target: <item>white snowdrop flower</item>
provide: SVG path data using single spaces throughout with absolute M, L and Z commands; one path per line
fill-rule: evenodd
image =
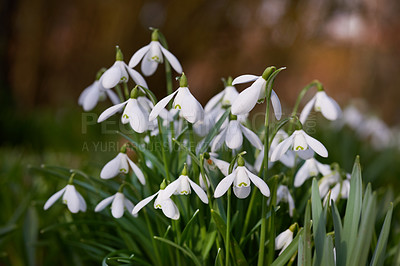
M 199 184 L 202 189 L 205 190 L 210 187 L 210 182 L 208 177 L 207 174 L 204 175 L 207 185 L 205 184 L 201 173 L 199 175 Z
M 253 146 L 260 150 L 261 150 L 263 146 L 261 141 L 256 134 L 249 129 L 244 126 L 238 121 L 236 116 L 231 116 L 231 120 L 228 125 L 228 126 L 223 129 L 214 139 L 211 145 L 211 151 L 214 152 L 221 148 L 222 144 L 225 142 L 226 146 L 231 149 L 237 149 L 241 147 L 243 142 L 243 134 Z
M 219 156 L 215 153 L 206 153 L 204 159 L 206 163 L 204 164 L 206 168 L 207 168 L 210 170 L 214 170 L 214 167 L 217 167 L 225 177 L 226 176 L 228 175 L 230 163 L 226 162 L 215 157 Z
M 238 96 L 239 94 L 234 86 L 232 86 L 232 79 L 230 76 L 227 81 L 227 85 L 224 90 L 219 93 L 211 98 L 205 106 L 204 109 L 206 113 L 210 112 L 216 108 L 227 107 L 231 106 L 232 104 Z
M 85 212 L 87 207 L 84 199 L 80 193 L 76 190 L 74 185 L 70 184 L 67 185 L 67 186 L 62 189 L 51 196 L 46 202 L 44 206 L 44 210 L 46 210 L 52 206 L 61 196 L 63 196 L 62 201 L 63 203 L 67 205 L 68 209 L 73 213 L 77 213 L 80 211 Z
M 314 107 L 314 111 L 321 112 L 323 116 L 327 119 L 332 121 L 337 119 L 341 116 L 342 112 L 341 109 L 335 100 L 328 96 L 322 88 L 316 93 L 316 94 L 305 106 L 303 110 L 300 115 L 299 121 L 303 124 L 304 124 L 312 108 Z
M 366 118 L 360 126 L 357 131 L 357 132 L 361 138 L 366 139 L 370 138 L 371 143 L 374 148 L 379 149 L 384 149 L 391 145 L 393 137 L 392 132 L 385 122 L 381 119 L 375 116 L 371 116 L 373 117 Z
M 80 95 L 78 100 L 78 104 L 83 107 L 84 111 L 89 111 L 93 109 L 97 104 L 100 100 L 104 100 L 108 95 L 108 97 L 114 105 L 121 103 L 117 95 L 112 90 L 106 89 L 102 86 L 102 81 L 101 77 L 98 77 L 91 85 L 84 89 Z M 98 76 L 102 75 L 104 73 L 101 71 L 99 71 Z
M 166 185 L 164 180 L 160 187 L 160 190 L 154 194 L 148 197 L 137 203 L 137 205 L 133 208 L 132 213 L 132 215 L 136 215 L 144 206 L 148 204 L 151 200 L 157 196 L 157 197 L 154 203 L 154 208 L 157 209 L 161 209 L 166 217 L 167 217 L 171 219 L 178 220 L 180 216 L 180 215 L 179 211 L 177 207 L 170 197 L 175 192 L 171 190 L 167 192 L 165 189 Z
M 361 126 L 364 120 L 365 119 L 363 114 L 359 109 L 354 106 L 349 106 L 345 108 L 343 112 L 343 117 L 342 117 L 344 121 L 343 122 L 352 129 L 357 131 Z
M 180 87 L 176 91 L 159 101 L 154 107 L 150 114 L 149 119 L 150 121 L 154 120 L 174 97 L 173 106 L 174 109 L 179 109 L 179 115 L 188 121 L 188 122 L 193 124 L 203 119 L 204 117 L 204 111 L 202 106 L 190 92 L 187 86 L 187 81 L 186 77 L 183 72 L 180 81 Z
M 142 60 L 141 68 L 142 72 L 145 76 L 149 76 L 155 73 L 159 63 L 163 63 L 164 55 L 168 61 L 176 72 L 180 74 L 182 73 L 182 69 L 181 65 L 176 57 L 170 52 L 162 46 L 158 40 L 158 31 L 157 29 L 152 32 L 152 41 L 147 45 L 138 50 L 132 57 L 130 60 L 129 65 L 130 68 L 133 68 Z
M 191 187 L 197 195 L 203 202 L 203 203 L 208 204 L 208 199 L 207 195 L 202 188 L 190 179 L 187 175 L 187 172 L 188 174 L 186 163 L 184 167 L 184 168 L 179 178 L 169 184 L 165 189 L 165 193 L 169 194 L 171 190 L 172 192 L 173 190 L 173 194 L 178 195 L 187 195 L 191 193 Z
M 237 197 L 242 199 L 247 197 L 251 193 L 251 188 L 250 184 L 252 183 L 260 189 L 260 191 L 264 196 L 269 197 L 270 191 L 268 185 L 260 178 L 249 171 L 244 165 L 245 164 L 244 159 L 240 156 L 237 163 L 238 165 L 234 171 L 230 174 L 221 180 L 217 186 L 214 193 L 214 197 L 218 198 L 225 194 L 229 188 L 233 183 L 233 192 Z
M 124 145 L 118 155 L 104 166 L 101 171 L 100 176 L 103 179 L 109 179 L 114 177 L 118 175 L 119 173 L 126 174 L 129 172 L 129 166 L 130 166 L 140 182 L 144 185 L 146 183 L 145 178 L 143 173 L 137 165 L 127 156 L 126 151 L 126 146 Z
M 281 201 L 286 202 L 288 203 L 289 207 L 289 214 L 292 218 L 293 214 L 293 211 L 295 207 L 294 201 L 292 196 L 289 191 L 288 187 L 280 184 L 277 190 L 277 195 L 276 204 L 279 204 Z
M 349 195 L 350 189 L 350 180 L 351 176 L 347 173 L 347 179 L 341 180 L 343 181 L 338 181 L 335 185 L 330 191 L 330 193 L 327 192 L 325 196 L 323 204 L 326 205 L 327 201 L 330 207 L 331 204 L 331 199 L 335 202 L 340 198 L 347 199 Z M 323 194 L 326 191 L 322 191 Z M 326 190 L 325 186 L 323 189 Z
M 114 218 L 120 218 L 123 216 L 125 208 L 129 213 L 131 213 L 134 207 L 134 205 L 130 200 L 125 197 L 123 193 L 119 192 L 117 192 L 117 193 L 113 195 L 102 200 L 95 208 L 95 212 L 99 212 L 103 210 L 105 207 L 111 204 L 111 212 Z
M 316 176 L 320 173 L 324 176 L 325 176 L 331 173 L 330 165 L 322 164 L 319 162 L 314 158 L 309 158 L 311 159 L 307 159 L 297 172 L 294 179 L 294 186 L 296 187 L 300 187 L 305 181 L 311 177 Z
M 99 117 L 97 122 L 99 123 L 102 122 L 124 108 L 123 113 L 121 117 L 121 123 L 125 124 L 129 123 L 131 127 L 135 132 L 142 133 L 149 129 L 150 124 L 149 121 L 149 113 L 146 108 L 149 104 L 147 101 L 148 99 L 144 97 L 138 97 L 138 90 L 136 86 L 131 93 L 131 98 L 124 102 L 113 106 L 105 110 Z
M 238 77 L 233 80 L 232 85 L 233 85 L 255 81 L 252 85 L 241 92 L 236 98 L 232 105 L 231 113 L 235 115 L 246 114 L 250 112 L 254 107 L 256 103 L 264 100 L 266 96 L 265 92 L 268 78 L 273 72 L 275 68 L 271 67 L 268 67 L 261 76 L 249 75 L 242 75 Z M 273 89 L 271 93 L 271 98 L 272 106 L 274 110 L 275 116 L 279 121 L 282 114 L 280 101 L 277 95 Z
M 282 155 L 286 153 L 286 152 L 291 146 L 296 153 L 303 159 L 308 159 L 312 157 L 314 153 L 312 152 L 314 151 L 318 154 L 323 157 L 328 157 L 328 152 L 322 143 L 310 136 L 301 129 L 299 130 L 295 130 L 291 136 L 287 138 L 279 144 L 274 150 L 271 156 L 271 161 L 276 161 L 280 159 Z
M 202 137 L 206 136 L 215 125 L 218 120 L 222 110 L 223 113 L 224 111 L 223 109 L 215 108 L 215 109 L 208 111 L 204 111 L 204 119 L 197 122 L 193 125 L 193 129 L 197 135 L 201 136 Z
M 293 240 L 293 235 L 296 225 L 297 224 L 294 224 L 289 227 L 289 228 L 278 235 L 275 239 L 275 250 L 281 250 L 279 254 L 280 256 L 284 250 L 288 247 Z
M 129 68 L 123 60 L 123 55 L 119 47 L 116 45 L 116 60 L 114 64 L 108 69 L 104 73 L 102 77 L 102 86 L 107 89 L 113 88 L 120 83 L 128 83 L 129 75 L 136 84 L 147 88 L 147 84 L 143 77 L 135 70 Z
M 278 145 L 278 144 L 284 140 L 289 137 L 287 133 L 281 129 L 276 133 L 276 134 L 274 138 L 271 143 L 269 150 L 269 157 L 270 159 L 273 152 Z M 293 151 L 289 150 L 281 156 L 279 160 L 281 162 L 286 166 L 290 168 L 294 167 L 295 163 L 295 155 Z M 263 147 L 260 152 L 254 164 L 254 168 L 258 171 L 260 171 L 264 158 L 264 147 Z M 274 162 L 273 162 L 269 160 L 268 163 L 268 168 L 270 168 L 273 166 Z
M 340 180 L 340 174 L 337 170 L 333 170 L 328 174 L 324 176 L 320 179 L 318 183 L 319 187 L 319 191 L 320 195 L 321 198 L 325 196 L 328 193 L 331 186 L 339 182 Z

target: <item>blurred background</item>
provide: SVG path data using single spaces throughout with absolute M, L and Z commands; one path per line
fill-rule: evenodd
M 44 225 L 37 219 L 44 213 L 41 209 L 45 200 L 54 192 L 57 186 L 48 184 L 27 170 L 26 165 L 39 166 L 43 163 L 52 163 L 97 172 L 109 156 L 94 151 L 104 151 L 115 154 L 110 147 L 83 147 L 89 141 L 105 143 L 110 136 L 100 135 L 100 125 L 84 124 L 94 117 L 86 117 L 77 103 L 80 92 L 94 81 L 96 73 L 101 67 L 109 67 L 115 62 L 115 45 L 120 45 L 127 63 L 134 52 L 150 42 L 150 27 L 157 27 L 166 36 L 170 50 L 180 61 L 187 76 L 192 93 L 203 104 L 223 88 L 222 77 L 250 74 L 260 75 L 267 66 L 287 67 L 276 80 L 275 89 L 281 100 L 285 110 L 288 114 L 302 88 L 316 78 L 323 83 L 327 92 L 344 107 L 356 100 L 363 113 L 375 114 L 393 129 L 400 123 L 400 109 L 397 104 L 400 99 L 400 18 L 400 2 L 395 0 L 260 0 L 238 1 L 228 0 L 200 1 L 159 0 L 141 1 L 137 0 L 97 1 L 2 0 L 0 4 L 0 123 L 1 186 L 8 193 L 1 193 L 5 211 L 1 215 L 0 236 L 38 239 L 36 231 L 29 226 L 20 231 L 21 226 L 35 222 L 37 229 Z M 371 147 L 355 140 L 354 133 L 332 155 L 332 159 L 339 162 L 350 172 L 355 154 L 360 154 L 368 181 L 397 184 L 400 174 L 397 150 L 371 151 Z M 0 253 L 0 259 L 22 265 L 44 259 L 25 242 Z M 159 99 L 166 94 L 164 70 L 160 66 L 155 74 L 146 80 Z M 321 138 L 334 148 L 341 139 L 335 138 L 327 130 L 319 132 Z M 93 112 L 97 115 L 112 103 L 106 101 L 99 104 Z M 7 243 L 5 238 L 0 238 L 0 245 Z M 352 151 L 347 150 L 353 142 Z M 237 86 L 241 91 L 246 86 Z

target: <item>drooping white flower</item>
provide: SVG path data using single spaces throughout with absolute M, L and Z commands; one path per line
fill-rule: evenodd
M 137 205 L 133 208 L 132 213 L 132 215 L 135 215 L 146 205 L 155 197 L 157 196 L 157 197 L 154 203 L 154 208 L 157 209 L 162 209 L 164 215 L 171 219 L 178 220 L 180 216 L 179 210 L 178 209 L 174 202 L 170 198 L 172 195 L 174 191 L 171 190 L 167 193 L 164 188 L 165 188 L 165 183 L 163 182 L 161 186 L 160 190 L 154 194 L 148 197 L 137 203 Z
M 321 112 L 323 116 L 327 119 L 332 121 L 337 119 L 341 116 L 342 112 L 340 107 L 335 100 L 330 97 L 326 94 L 324 90 L 322 90 L 317 92 L 315 96 L 306 104 L 303 110 L 300 115 L 299 121 L 303 124 L 304 124 L 312 108 L 314 107 L 314 111 Z
M 102 200 L 95 208 L 95 212 L 99 212 L 103 210 L 104 208 L 110 204 L 111 204 L 111 212 L 114 218 L 120 218 L 123 216 L 125 208 L 129 213 L 131 213 L 134 207 L 134 205 L 130 200 L 125 197 L 123 193 L 119 192 L 117 192 L 117 193 Z
M 324 176 L 320 179 L 318 183 L 320 196 L 322 199 L 329 191 L 330 187 L 339 182 L 340 182 L 340 174 L 337 170 L 333 170 L 328 174 Z
M 129 171 L 129 166 L 130 166 L 140 182 L 144 185 L 146 183 L 145 178 L 143 173 L 137 165 L 127 156 L 126 152 L 126 148 L 124 145 L 121 149 L 120 153 L 113 159 L 106 164 L 101 171 L 100 176 L 103 179 L 108 179 L 112 178 L 116 176 L 120 173 L 127 174 Z
M 117 45 L 116 50 L 117 50 L 116 55 L 116 60 L 114 64 L 108 69 L 104 73 L 102 77 L 102 86 L 107 89 L 114 88 L 117 84 L 122 83 L 128 83 L 129 75 L 136 84 L 147 88 L 147 84 L 143 77 L 136 71 L 128 67 L 123 60 L 123 56 L 121 51 Z
M 217 108 L 228 107 L 232 105 L 232 104 L 238 96 L 239 94 L 234 86 L 232 86 L 232 80 L 228 78 L 228 86 L 226 86 L 224 90 L 219 93 L 211 98 L 205 106 L 204 109 L 206 113 L 207 113 Z
M 132 129 L 138 133 L 142 133 L 149 129 L 150 124 L 149 121 L 149 113 L 146 107 L 149 105 L 147 98 L 143 97 L 137 97 L 138 91 L 136 87 L 132 91 L 131 98 L 124 102 L 113 106 L 105 110 L 99 117 L 97 122 L 99 123 L 102 122 L 124 108 L 124 111 L 121 117 L 121 122 L 124 124 L 129 123 Z
M 320 173 L 324 176 L 325 176 L 331 173 L 330 165 L 322 164 L 319 162 L 314 158 L 309 158 L 311 159 L 307 159 L 297 172 L 294 179 L 294 186 L 296 187 L 300 187 L 307 179 L 311 177 L 316 176 Z
M 252 183 L 260 189 L 260 191 L 264 196 L 269 197 L 270 191 L 268 185 L 260 178 L 249 171 L 244 165 L 244 161 L 242 157 L 238 157 L 238 165 L 234 171 L 230 174 L 221 180 L 217 186 L 214 193 L 214 197 L 218 198 L 225 194 L 229 188 L 233 183 L 233 192 L 237 197 L 242 199 L 247 197 L 251 193 L 251 188 L 250 184 Z
M 133 68 L 142 60 L 141 68 L 142 72 L 145 76 L 149 76 L 153 74 L 157 70 L 158 64 L 163 63 L 163 57 L 165 56 L 168 61 L 171 65 L 174 70 L 180 74 L 182 73 L 182 69 L 181 65 L 176 57 L 170 52 L 162 46 L 158 40 L 158 30 L 154 30 L 152 34 L 152 41 L 147 45 L 138 50 L 132 57 L 130 60 L 129 65 L 130 68 Z
M 279 254 L 280 256 L 284 250 L 288 247 L 293 240 L 293 236 L 294 226 L 293 224 L 290 228 L 284 231 L 278 235 L 275 239 L 275 250 L 281 250 Z
M 253 109 L 257 102 L 265 100 L 266 94 L 266 90 L 267 80 L 270 75 L 272 68 L 267 68 L 264 72 L 262 76 L 248 75 L 242 75 L 234 79 L 232 85 L 250 82 L 254 81 L 254 83 L 249 87 L 242 91 L 233 103 L 231 111 L 233 115 L 247 114 Z M 275 115 L 276 119 L 280 120 L 282 114 L 280 101 L 277 95 L 273 89 L 271 95 L 271 100 Z
M 269 157 L 270 159 L 273 152 L 278 145 L 280 143 L 284 140 L 289 137 L 287 133 L 281 129 L 276 133 L 276 134 L 274 138 L 271 143 L 269 150 Z M 281 156 L 279 160 L 281 162 L 286 166 L 290 168 L 294 167 L 295 163 L 295 155 L 293 151 L 289 150 Z M 256 160 L 254 164 L 254 168 L 258 171 L 260 171 L 264 158 L 264 147 L 263 147 L 258 155 Z M 269 160 L 268 163 L 268 168 L 272 167 L 274 163 L 275 162 L 273 162 Z
M 211 151 L 214 152 L 221 148 L 224 141 L 228 148 L 233 149 L 237 149 L 242 146 L 243 140 L 243 134 L 252 145 L 258 149 L 262 149 L 263 146 L 261 141 L 256 134 L 249 129 L 242 125 L 239 121 L 234 119 L 229 122 L 228 126 L 221 130 L 221 131 L 214 139 L 211 145 Z
M 291 146 L 296 153 L 303 159 L 308 159 L 312 157 L 314 153 L 312 152 L 314 151 L 318 154 L 323 157 L 328 157 L 328 152 L 322 143 L 310 136 L 302 130 L 295 130 L 291 136 L 287 138 L 278 145 L 274 150 L 271 156 L 271 161 L 276 161 L 280 159 L 286 152 Z
M 180 177 L 168 185 L 165 189 L 165 193 L 169 194 L 172 189 L 174 195 L 187 195 L 191 193 L 191 187 L 197 195 L 203 202 L 203 203 L 208 204 L 208 199 L 207 195 L 202 188 L 190 179 L 187 175 L 187 167 L 186 164 L 180 176 L 178 176 Z
M 100 100 L 104 100 L 106 96 L 108 96 L 113 104 L 115 105 L 120 103 L 120 101 L 117 95 L 112 90 L 106 89 L 102 86 L 101 81 L 101 77 L 100 80 L 98 80 L 94 81 L 91 85 L 84 89 L 80 95 L 78 100 L 78 104 L 83 107 L 84 111 L 89 111 L 93 109 L 97 104 Z
M 332 199 L 335 203 L 339 198 L 347 199 L 349 195 L 350 189 L 350 178 L 351 178 L 350 174 L 347 174 L 347 178 L 341 181 L 338 181 L 330 191 L 330 193 L 327 192 L 324 199 L 323 203 L 325 207 L 327 201 L 330 207 Z M 326 184 L 330 185 L 329 184 L 329 182 L 326 182 L 320 187 L 324 187 L 320 190 L 320 192 L 324 193 L 325 191 L 321 191 L 322 189 L 326 190 Z
M 73 213 L 76 213 L 80 211 L 85 212 L 87 207 L 84 199 L 80 193 L 76 190 L 74 185 L 70 184 L 67 185 L 67 186 L 62 189 L 51 196 L 46 202 L 44 206 L 44 210 L 46 210 L 52 206 L 61 196 L 63 196 L 62 201 L 63 203 L 67 205 L 68 209 Z
M 187 80 L 185 74 L 183 73 L 180 80 L 180 87 L 176 91 L 159 101 L 154 107 L 150 114 L 149 119 L 150 121 L 154 120 L 174 97 L 173 106 L 174 109 L 179 109 L 179 116 L 183 117 L 189 122 L 193 124 L 203 119 L 204 117 L 204 111 L 202 106 L 190 92 L 187 86 Z
M 288 203 L 289 207 L 289 214 L 292 218 L 293 214 L 293 211 L 295 207 L 294 201 L 292 196 L 289 191 L 288 187 L 280 184 L 277 190 L 277 195 L 276 204 L 279 204 L 281 201 L 286 202 Z

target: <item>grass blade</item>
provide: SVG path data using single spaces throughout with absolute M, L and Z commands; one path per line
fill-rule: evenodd
M 322 207 L 317 181 L 314 177 L 312 184 L 311 206 L 312 210 L 313 230 L 315 244 L 316 252 L 316 265 L 321 265 L 323 256 L 325 239 L 326 233 L 326 227 L 325 229 L 326 223 L 325 216 L 323 212 Z
M 391 203 L 388 211 L 385 218 L 379 237 L 378 242 L 373 255 L 370 265 L 372 266 L 383 265 L 384 263 L 386 247 L 389 235 L 392 216 L 393 210 L 393 203 Z

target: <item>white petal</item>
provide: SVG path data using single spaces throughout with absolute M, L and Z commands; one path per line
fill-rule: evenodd
M 253 146 L 260 150 L 263 148 L 262 142 L 261 141 L 257 135 L 254 132 L 242 125 L 240 125 L 241 129 L 241 130 L 243 134 L 249 141 Z
M 144 175 L 140 168 L 132 161 L 128 158 L 127 157 L 128 161 L 128 162 L 133 171 L 143 186 L 144 185 L 146 184 L 146 183 Z
M 235 196 L 241 199 L 247 198 L 249 195 L 251 191 L 251 186 L 243 187 L 238 187 L 234 186 L 233 189 L 233 193 L 234 191 Z
M 295 204 L 293 198 L 289 192 L 288 195 L 288 200 L 289 210 L 289 214 L 292 218 L 293 214 L 293 210 L 295 209 Z
M 182 69 L 181 65 L 176 57 L 170 52 L 163 47 L 162 47 L 160 43 L 160 47 L 167 60 L 168 60 L 170 64 L 175 71 L 180 74 L 182 73 Z
M 255 175 L 248 170 L 246 168 L 246 172 L 249 178 L 254 185 L 258 187 L 260 191 L 264 196 L 269 197 L 270 195 L 270 191 L 268 185 L 259 177 Z
M 134 104 L 132 108 L 129 121 L 131 126 L 133 130 L 139 133 L 143 133 L 144 132 L 148 129 L 149 123 L 149 115 L 147 111 L 143 108 L 136 102 L 136 104 Z
M 97 121 L 99 123 L 105 120 L 119 111 L 123 108 L 128 101 L 125 101 L 125 102 L 115 105 L 111 107 L 110 107 L 104 111 L 103 112 L 99 117 Z
M 135 53 L 131 58 L 129 62 L 129 66 L 130 68 L 134 68 L 140 61 L 144 56 L 149 49 L 150 48 L 150 44 L 147 45 L 141 48 L 137 51 Z
M 179 178 L 175 180 L 168 185 L 167 186 L 162 192 L 158 198 L 163 199 L 169 198 L 176 192 L 180 185 L 181 180 Z
M 336 120 L 341 114 L 341 110 L 337 102 L 330 97 L 324 92 L 318 92 L 318 100 L 320 105 L 320 109 L 323 116 L 329 120 Z
M 221 91 L 221 92 L 211 98 L 207 103 L 204 108 L 204 111 L 207 113 L 211 112 L 219 102 L 220 102 L 224 95 L 224 91 Z
M 306 161 L 299 169 L 296 174 L 295 177 L 294 181 L 294 185 L 295 187 L 299 187 L 310 177 L 309 174 L 308 165 L 308 161 Z
M 130 119 L 130 116 L 134 114 L 133 110 L 132 110 L 136 102 L 137 105 L 137 100 L 135 99 L 130 98 L 127 102 L 121 117 L 121 122 L 124 124 L 128 123 Z
M 134 205 L 129 199 L 125 198 L 124 201 L 124 205 L 126 209 L 129 213 L 131 213 L 134 207 Z M 135 216 L 137 216 L 136 214 Z
M 64 187 L 64 188 L 60 190 L 51 196 L 46 202 L 44 206 L 44 210 L 46 210 L 54 204 L 55 202 L 56 201 L 62 196 L 66 189 L 66 187 Z
M 304 107 L 300 115 L 299 121 L 303 124 L 305 123 L 310 112 L 315 103 L 316 99 L 316 97 L 313 97 Z
M 178 94 L 174 101 L 174 109 L 178 104 L 181 108 L 180 112 L 180 116 L 184 117 L 188 122 L 192 123 L 192 124 L 197 122 L 198 121 L 203 120 L 204 116 L 204 111 L 201 105 L 190 92 L 188 88 L 186 87 L 181 87 L 179 90 Z
M 176 220 L 179 219 L 180 214 L 178 209 L 174 202 L 169 198 L 161 202 L 162 206 L 162 210 L 165 216 L 169 217 L 168 218 Z
M 141 201 L 134 207 L 132 211 L 132 215 L 135 215 L 146 205 L 155 197 L 159 194 L 159 190 L 158 192 L 146 198 Z
M 225 141 L 226 145 L 231 149 L 236 149 L 240 147 L 242 145 L 243 141 L 243 137 L 239 122 L 236 120 L 232 120 L 229 124 L 226 132 Z
M 285 244 L 290 240 L 290 235 L 293 234 L 290 230 L 289 228 L 278 235 L 275 239 L 275 249 L 277 250 L 282 249 Z
M 318 171 L 324 176 L 330 174 L 332 171 L 330 165 L 322 164 L 319 162 L 315 160 Z
M 98 84 L 93 84 L 93 85 L 88 93 L 86 94 L 84 99 L 83 100 L 83 108 L 85 111 L 89 111 L 93 109 L 96 105 L 98 103 L 99 97 L 100 92 L 99 91 Z
M 260 77 L 249 87 L 242 91 L 233 103 L 231 109 L 231 113 L 235 115 L 237 115 L 246 114 L 250 112 L 256 104 L 258 100 L 260 92 L 265 81 L 262 77 Z
M 216 158 L 212 158 L 212 160 L 214 163 L 218 168 L 224 176 L 228 176 L 229 172 L 228 174 L 230 164 L 229 163 L 222 160 L 220 160 Z
M 114 91 L 108 89 L 108 90 L 105 91 L 107 95 L 113 104 L 116 105 L 120 103 L 119 97 L 117 95 Z
M 236 176 L 236 169 L 234 172 L 222 179 L 215 189 L 214 196 L 216 198 L 218 198 L 225 194 L 226 192 L 232 184 Z
M 96 81 L 94 82 L 83 90 L 78 99 L 78 104 L 81 106 L 83 106 L 84 99 L 85 99 L 87 94 L 90 92 Z
M 201 187 L 194 182 L 188 178 L 188 180 L 195 193 L 196 193 L 203 203 L 208 204 L 208 199 L 207 195 Z
M 301 159 L 306 160 L 307 160 L 314 157 L 315 154 L 313 150 L 309 147 L 305 150 L 302 150 L 296 151 L 296 153 Z
M 280 120 L 282 115 L 282 113 L 281 104 L 279 99 L 277 95 L 274 90 L 272 90 L 271 95 L 271 101 L 275 116 L 277 120 Z
M 130 76 L 136 84 L 142 86 L 146 88 L 148 88 L 148 86 L 145 80 L 140 73 L 135 70 L 130 68 L 125 65 L 128 72 Z
M 298 151 L 303 151 L 307 149 L 308 147 L 308 143 L 305 138 L 305 136 L 301 133 L 305 132 L 301 130 L 297 130 L 292 134 L 294 135 L 293 144 L 293 150 Z
M 120 171 L 120 167 L 122 154 L 120 152 L 115 158 L 110 161 L 103 167 L 101 171 L 100 176 L 103 179 L 109 179 L 115 177 Z
M 66 190 L 63 197 L 63 201 L 66 205 L 67 203 L 68 208 L 72 213 L 76 213 L 79 212 L 80 208 L 80 202 L 78 197 L 77 192 L 74 186 L 75 185 L 67 185 L 66 188 Z
M 249 74 L 244 74 L 246 75 L 242 75 L 237 77 L 233 80 L 232 85 L 234 85 L 244 83 L 251 82 L 257 80 L 260 76 L 253 75 Z
M 158 62 L 150 60 L 146 56 L 143 60 L 141 66 L 142 73 L 146 76 L 150 76 L 154 74 L 158 66 Z
M 264 149 L 262 148 L 260 152 L 257 157 L 257 158 L 254 163 L 254 169 L 256 169 L 258 171 L 262 170 L 261 169 L 262 164 L 264 157 Z
M 325 148 L 323 144 L 314 138 L 313 138 L 307 134 L 303 131 L 303 134 L 306 140 L 308 145 L 318 154 L 323 157 L 327 157 L 328 156 L 328 152 L 326 148 Z
M 294 136 L 293 137 L 293 133 L 291 136 L 287 138 L 277 145 L 277 146 L 274 150 L 271 156 L 271 161 L 274 162 L 280 159 L 283 154 L 286 153 L 286 152 L 292 144 Z
M 225 136 L 227 131 L 227 128 L 225 128 L 215 137 L 211 145 L 211 151 L 214 152 L 220 149 L 225 140 Z
M 111 195 L 113 196 L 110 196 L 104 199 L 99 203 L 97 205 L 95 208 L 95 212 L 99 212 L 101 211 L 112 202 L 115 196 L 116 195 Z
M 167 105 L 179 90 L 179 89 L 177 90 L 171 94 L 167 96 L 158 102 L 154 107 L 149 116 L 149 121 L 151 121 L 155 119 L 159 114 Z
M 124 210 L 124 200 L 125 198 L 123 194 L 119 192 L 118 191 L 115 195 L 115 197 L 112 203 L 111 210 L 112 214 L 114 218 L 120 218 L 123 216 Z
M 117 62 L 115 62 L 112 67 L 110 67 L 107 71 L 106 70 L 102 76 L 102 86 L 107 89 L 113 88 L 114 87 L 119 83 L 122 76 L 121 70 Z
M 80 207 L 80 211 L 85 212 L 87 208 L 86 202 L 85 201 L 81 194 L 77 191 L 77 193 L 79 200 Z
M 288 150 L 285 154 L 283 154 L 279 160 L 286 166 L 290 168 L 294 167 L 295 163 L 295 154 L 292 150 Z

